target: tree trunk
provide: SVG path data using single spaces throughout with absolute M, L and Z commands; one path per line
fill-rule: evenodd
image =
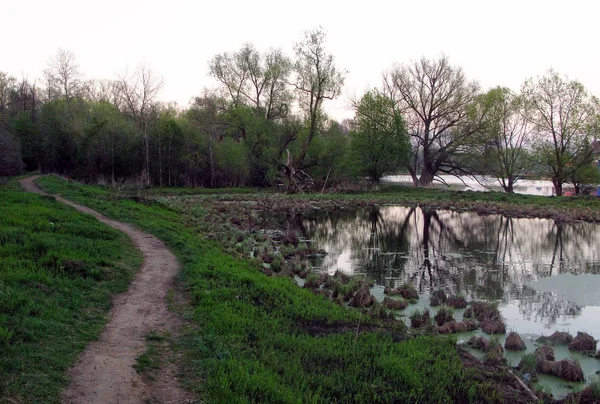
M 409 166 L 408 169 L 410 175 L 413 182 L 413 186 L 418 186 L 418 178 L 416 174 L 416 172 L 413 168 Z
M 212 138 L 209 145 L 209 154 L 211 165 L 211 180 L 210 187 L 213 188 L 214 188 L 214 181 L 215 173 L 214 164 L 213 149 Z
M 150 180 L 149 159 L 149 141 L 147 133 L 147 126 L 145 120 L 143 123 L 143 133 L 145 145 L 146 162 L 145 166 L 146 170 L 146 183 L 149 187 L 150 185 Z
M 289 151 L 289 149 L 286 149 L 287 157 L 286 165 L 284 167 L 284 171 L 285 181 L 287 182 L 286 187 L 289 192 L 298 192 L 298 185 L 296 179 L 296 173 L 293 160 Z
M 503 183 L 502 185 L 506 193 L 513 194 L 514 192 L 514 182 L 512 178 L 508 178 L 507 182 Z
M 168 186 L 171 187 L 171 137 L 169 137 L 168 142 Z
M 552 179 L 553 186 L 554 184 L 555 192 L 556 196 L 562 196 L 563 194 L 562 186 L 562 182 L 555 178 Z
M 418 181 L 418 185 L 424 187 L 430 187 L 433 181 L 435 174 L 435 172 L 431 166 L 427 165 L 424 168 Z
M 112 156 L 111 157 L 111 185 L 115 187 L 115 141 L 114 136 L 113 134 L 111 141 L 112 139 L 111 146 L 111 152 Z
M 426 143 L 423 148 L 423 163 L 421 175 L 418 182 L 418 185 L 424 187 L 429 187 L 432 183 L 437 170 L 437 167 L 434 168 L 434 162 L 429 152 L 429 148 Z
M 159 131 L 158 140 L 158 144 L 159 164 L 159 186 L 162 187 L 163 183 L 162 160 L 162 155 L 161 146 L 162 148 L 161 141 L 161 136 Z

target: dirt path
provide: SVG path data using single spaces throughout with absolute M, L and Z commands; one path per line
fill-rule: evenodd
M 173 285 L 175 277 L 179 270 L 179 264 L 176 258 L 159 239 L 138 229 L 131 225 L 109 219 L 95 211 L 57 196 L 56 200 L 71 206 L 81 212 L 92 215 L 102 222 L 128 235 L 144 256 L 144 264 L 133 280 L 128 291 L 118 296 L 114 299 L 109 321 L 99 340 L 90 343 L 80 357 L 78 361 L 69 372 L 71 382 L 63 394 L 63 403 L 141 403 L 148 402 L 171 403 L 184 403 L 192 401 L 190 396 L 180 388 L 175 375 L 174 365 L 167 361 L 165 368 L 157 372 L 158 377 L 151 381 L 140 376 L 133 367 L 137 359 L 145 350 L 145 335 L 152 331 L 167 331 L 174 335 L 180 327 L 180 320 L 167 310 L 166 294 Z M 37 187 L 34 176 L 19 181 L 26 191 L 49 195 Z

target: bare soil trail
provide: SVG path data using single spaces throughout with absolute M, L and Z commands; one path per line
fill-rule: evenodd
M 118 403 L 122 404 L 151 402 L 156 403 L 187 403 L 193 401 L 190 395 L 180 388 L 173 362 L 168 361 L 157 373 L 158 377 L 149 380 L 139 375 L 133 367 L 137 357 L 144 353 L 146 345 L 145 337 L 150 331 L 177 333 L 181 326 L 181 320 L 167 310 L 167 293 L 174 285 L 174 280 L 179 270 L 180 266 L 176 258 L 159 239 L 138 229 L 132 225 L 112 220 L 87 207 L 80 205 L 56 195 L 56 200 L 68 205 L 83 213 L 92 215 L 102 222 L 128 235 L 145 258 L 142 267 L 135 276 L 128 290 L 114 299 L 108 323 L 97 341 L 90 342 L 75 365 L 69 370 L 70 384 L 63 393 L 63 403 Z M 27 191 L 49 196 L 35 184 L 36 176 L 21 179 L 20 184 Z

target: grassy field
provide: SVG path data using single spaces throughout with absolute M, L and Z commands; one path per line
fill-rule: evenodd
M 141 262 L 141 256 L 127 237 L 93 219 L 57 202 L 53 198 L 24 193 L 14 181 L 4 181 L 0 186 L 0 403 L 58 402 L 60 392 L 67 384 L 66 371 L 89 341 L 96 339 L 106 322 L 112 296 L 125 290 Z
M 424 336 L 408 339 L 402 323 L 389 324 L 338 305 L 297 286 L 288 278 L 270 277 L 258 270 L 251 262 L 228 255 L 215 242 L 207 240 L 201 230 L 206 214 L 201 205 L 183 211 L 172 208 L 169 204 L 141 199 L 137 202 L 120 196 L 105 188 L 84 186 L 45 176 L 37 181 L 43 188 L 94 208 L 115 219 L 133 223 L 164 240 L 184 265 L 181 277 L 186 303 L 177 310 L 189 320 L 186 330 L 175 345 L 184 361 L 182 378 L 187 388 L 193 391 L 206 402 L 218 403 L 271 402 L 291 403 L 318 402 L 404 402 L 501 401 L 504 397 L 491 385 L 477 381 L 471 371 L 462 366 L 452 339 Z M 370 331 L 356 333 L 358 326 Z

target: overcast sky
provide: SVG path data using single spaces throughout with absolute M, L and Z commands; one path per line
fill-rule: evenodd
M 75 0 L 7 0 L 1 4 L 3 43 L 0 53 L 0 70 L 19 77 L 23 74 L 31 79 L 39 78 L 49 59 L 59 47 L 73 52 L 86 78 L 112 78 L 127 67 L 133 69 L 140 61 L 148 64 L 166 81 L 160 98 L 184 106 L 205 87 L 214 87 L 215 83 L 208 75 L 208 62 L 215 53 L 237 50 L 244 42 L 252 42 L 260 51 L 271 47 L 282 48 L 292 57 L 292 44 L 299 39 L 303 31 L 321 25 L 328 33 L 328 48 L 335 56 L 339 66 L 349 71 L 343 93 L 339 100 L 325 107 L 339 120 L 353 115 L 346 107 L 348 97 L 359 96 L 366 90 L 380 85 L 382 72 L 396 63 L 406 63 L 424 56 L 436 57 L 444 52 L 454 64 L 462 66 L 470 79 L 478 80 L 484 90 L 499 84 L 517 90 L 526 78 L 542 74 L 550 67 L 583 83 L 591 93 L 600 96 L 600 54 L 598 21 L 600 2 L 579 0 L 545 1 L 538 0 L 466 1 L 433 0 L 427 1 L 354 1 L 306 0 L 297 2 L 254 0 L 238 1 L 155 1 L 109 0 L 97 1 Z

